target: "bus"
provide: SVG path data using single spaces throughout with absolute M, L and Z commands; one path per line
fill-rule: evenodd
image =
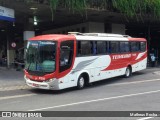
M 125 35 L 116 34 L 98 33 L 71 33 L 67 35 L 52 34 L 36 36 L 29 39 L 27 45 L 26 49 L 26 53 L 24 74 L 25 81 L 27 85 L 35 88 L 44 89 L 59 90 L 72 87 L 76 87 L 80 89 L 84 88 L 87 84 L 105 79 L 123 75 L 126 77 L 130 77 L 134 72 L 146 69 L 147 63 L 147 43 L 145 38 L 135 38 Z

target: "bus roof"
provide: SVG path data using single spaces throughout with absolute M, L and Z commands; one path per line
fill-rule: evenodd
M 33 37 L 28 40 L 45 40 L 58 41 L 68 40 L 72 40 L 76 38 L 75 37 L 74 35 L 69 35 L 55 34 L 49 34 L 45 35 L 42 35 Z
M 94 40 L 99 41 L 103 40 L 110 41 L 146 41 L 146 39 L 144 38 L 133 38 L 129 36 L 125 35 L 116 34 L 100 33 L 84 33 L 80 34 L 72 34 L 66 35 L 58 34 L 54 34 L 42 35 L 33 37 L 28 40 L 46 40 L 57 41 L 72 40 L 85 40 L 83 41 L 90 40 Z

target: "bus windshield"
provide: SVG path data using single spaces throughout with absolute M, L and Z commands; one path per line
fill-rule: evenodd
M 55 71 L 55 60 L 56 46 L 56 42 L 42 41 L 29 41 L 27 45 L 26 54 L 26 58 L 25 69 L 28 71 L 33 72 L 50 73 L 51 73 Z

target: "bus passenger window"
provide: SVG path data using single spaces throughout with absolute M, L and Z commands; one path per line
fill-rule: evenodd
M 81 55 L 83 56 L 87 55 L 91 55 L 91 46 L 90 41 L 81 41 Z
M 131 50 L 132 52 L 136 52 L 140 51 L 140 44 L 139 43 L 141 42 L 131 42 Z
M 146 42 L 140 42 L 140 47 L 142 52 L 146 51 Z
M 102 41 L 97 41 L 97 54 L 105 54 L 106 52 L 106 42 Z
M 81 41 L 77 41 L 77 56 L 80 56 L 81 54 Z
M 92 54 L 95 55 L 97 54 L 97 42 L 93 41 L 95 42 L 91 42 L 93 43 L 92 50 Z
M 129 42 L 120 42 L 120 52 L 124 53 L 129 52 L 130 52 L 129 46 Z
M 113 41 L 115 42 L 110 42 L 110 53 L 119 53 L 119 42 L 117 42 Z

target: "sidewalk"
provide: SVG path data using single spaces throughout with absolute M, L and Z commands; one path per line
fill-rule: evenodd
M 16 71 L 16 69 L 8 69 L 5 67 L 0 67 L 0 87 L 13 86 L 25 85 L 24 76 L 23 78 L 24 75 L 23 70 L 19 71 Z

